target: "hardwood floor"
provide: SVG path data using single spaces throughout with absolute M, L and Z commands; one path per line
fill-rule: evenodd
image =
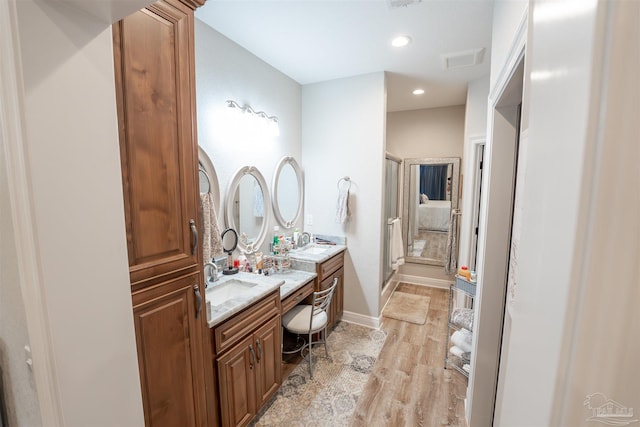
M 464 416 L 464 400 L 466 392 L 467 380 L 458 372 L 444 369 L 444 358 L 446 342 L 448 306 L 448 290 L 400 283 L 395 291 L 429 296 L 431 300 L 427 320 L 423 326 L 383 317 L 381 329 L 389 334 L 363 393 L 359 400 L 351 423 L 352 427 L 452 426 L 466 427 Z

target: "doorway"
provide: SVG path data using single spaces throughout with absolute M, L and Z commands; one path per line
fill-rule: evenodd
M 469 261 L 469 266 L 470 270 L 476 270 L 478 250 L 478 239 L 480 223 L 480 213 L 482 193 L 482 183 L 484 162 L 485 138 L 477 142 L 474 142 L 474 159 L 475 163 L 474 166 L 473 207 L 472 215 L 473 221 L 472 225 L 471 246 L 471 255 Z

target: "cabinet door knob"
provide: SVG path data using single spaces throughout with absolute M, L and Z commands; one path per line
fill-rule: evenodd
M 193 288 L 196 300 L 196 311 L 195 316 L 196 320 L 198 318 L 201 311 L 202 305 L 202 296 L 199 290 L 199 288 L 198 284 L 195 284 Z
M 189 223 L 192 235 L 192 243 L 191 254 L 193 255 L 196 253 L 198 244 L 198 233 L 197 228 L 193 219 L 190 219 Z

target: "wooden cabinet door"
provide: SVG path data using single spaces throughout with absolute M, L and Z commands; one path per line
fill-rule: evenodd
M 204 385 L 204 376 L 200 374 L 202 360 L 201 335 L 198 323 L 202 320 L 196 318 L 197 300 L 194 287 L 198 282 L 198 274 L 192 274 L 133 294 L 133 309 L 145 420 L 145 424 L 152 427 L 201 426 L 205 424 Z
M 278 317 L 271 320 L 254 333 L 254 341 L 256 348 L 258 361 L 256 373 L 256 386 L 257 407 L 261 408 L 279 388 L 281 381 L 281 368 L 282 364 L 281 343 L 281 318 Z
M 193 45 L 193 10 L 177 0 L 162 0 L 123 19 L 113 26 L 115 68 L 119 131 L 130 276 L 133 290 L 167 279 L 172 275 L 191 269 L 198 269 L 199 259 L 196 238 L 199 210 L 199 198 L 196 184 L 197 164 Z
M 217 360 L 220 395 L 222 426 L 244 426 L 248 424 L 256 413 L 256 393 L 255 374 L 257 358 L 254 340 L 252 334 Z

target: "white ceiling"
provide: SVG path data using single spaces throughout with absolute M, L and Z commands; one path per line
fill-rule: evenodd
M 466 99 L 466 83 L 489 73 L 489 64 L 491 40 L 492 0 L 427 0 L 404 7 L 391 8 L 386 0 L 208 0 L 204 6 L 196 10 L 196 17 L 299 83 L 306 84 L 381 71 L 388 71 L 388 112 L 464 104 Z M 441 55 L 472 50 L 485 47 L 484 61 L 478 66 L 444 70 Z M 404 48 L 391 47 L 390 40 L 399 33 L 412 36 L 412 43 Z M 417 86 L 426 90 L 424 95 L 416 96 L 411 93 Z

